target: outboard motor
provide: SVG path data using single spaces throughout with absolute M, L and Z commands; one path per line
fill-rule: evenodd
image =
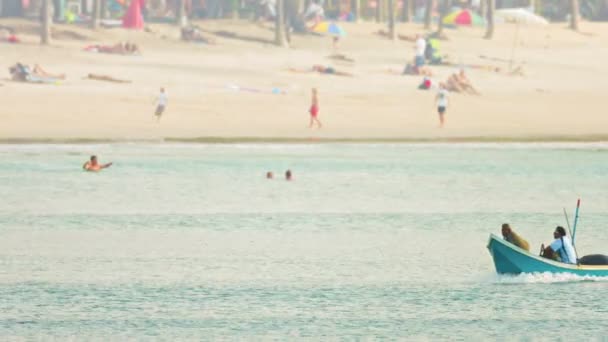
M 581 265 L 608 265 L 608 256 L 599 254 L 594 254 L 592 255 L 587 255 L 582 257 L 578 259 L 578 263 Z

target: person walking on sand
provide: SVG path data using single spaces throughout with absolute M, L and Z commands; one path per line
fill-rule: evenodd
M 317 90 L 316 88 L 312 88 L 312 92 L 311 105 L 309 110 L 310 118 L 309 128 L 312 128 L 315 122 L 317 123 L 319 130 L 322 126 L 322 125 L 318 118 L 319 110 L 319 103 L 318 99 Z
M 157 106 L 155 111 L 155 115 L 157 118 L 157 122 L 159 122 L 161 117 L 165 110 L 168 102 L 168 100 L 164 87 L 163 89 L 161 86 L 159 95 L 157 101 Z
M 448 103 L 448 92 L 444 83 L 443 82 L 439 84 L 439 89 L 435 99 L 436 101 L 440 124 L 439 126 L 440 128 L 444 127 L 444 118 Z

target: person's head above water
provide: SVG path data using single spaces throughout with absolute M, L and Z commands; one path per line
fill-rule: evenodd
M 91 155 L 90 158 L 90 162 L 93 164 L 97 164 L 97 156 L 95 155 Z
M 502 230 L 501 230 L 503 237 L 506 237 L 512 233 L 512 230 L 509 224 L 508 223 L 504 223 L 502 226 Z
M 273 173 L 270 171 L 269 170 L 266 174 L 266 178 L 269 179 L 273 179 Z
M 285 173 L 285 176 L 286 180 L 292 180 L 292 174 L 291 170 L 288 169 Z
M 553 234 L 555 239 L 558 239 L 563 237 L 566 236 L 566 232 L 564 228 L 561 226 L 557 226 Z

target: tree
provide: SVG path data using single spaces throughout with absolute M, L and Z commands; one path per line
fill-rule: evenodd
M 288 44 L 285 33 L 285 21 L 284 0 L 276 0 L 276 4 L 275 27 L 275 44 L 281 47 L 288 47 Z
M 403 0 L 402 5 L 402 21 L 405 22 L 410 22 L 411 20 L 412 15 L 413 11 L 414 0 Z
M 495 0 L 487 0 L 487 29 L 484 38 L 487 39 L 492 39 L 494 31 L 494 18 L 495 4 Z
M 578 0 L 569 0 L 570 4 L 570 28 L 573 30 L 578 31 L 579 27 L 579 4 Z
M 361 0 L 354 0 L 352 1 L 353 7 L 353 11 L 355 18 L 356 22 L 358 22 L 360 21 L 361 9 Z
M 180 26 L 180 27 L 184 27 L 188 25 L 188 20 L 186 14 L 185 5 L 186 1 L 184 0 L 177 0 L 176 3 L 177 8 L 176 11 L 176 24 Z
M 388 29 L 389 39 L 394 40 L 392 41 L 396 40 L 395 19 L 395 0 L 388 0 Z
M 46 45 L 51 44 L 51 19 L 50 12 L 51 0 L 43 0 L 41 10 L 41 32 L 40 34 L 41 44 Z
M 99 28 L 100 19 L 101 15 L 101 0 L 93 0 L 93 10 L 91 20 L 91 27 L 94 31 L 95 30 Z
M 440 4 L 440 14 L 438 26 L 438 36 L 442 36 L 444 26 L 443 21 L 445 16 L 448 15 L 449 11 L 451 7 L 451 0 L 443 0 Z
M 108 14 L 107 1 L 109 0 L 100 0 L 101 2 L 101 10 L 100 15 L 101 19 L 106 19 L 108 18 Z
M 424 28 L 428 30 L 429 29 L 431 29 L 432 12 L 433 8 L 434 1 L 432 0 L 427 0 L 426 3 L 426 8 L 424 20 Z
M 235 20 L 239 19 L 239 12 L 240 4 L 239 0 L 232 0 L 231 3 L 232 19 Z

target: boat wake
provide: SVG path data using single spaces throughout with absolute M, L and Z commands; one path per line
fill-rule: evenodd
M 558 283 L 581 282 L 608 282 L 608 277 L 588 276 L 583 276 L 567 273 L 555 273 L 546 272 L 542 273 L 525 273 L 517 275 L 494 275 L 493 283 L 504 284 L 522 284 L 545 283 Z

